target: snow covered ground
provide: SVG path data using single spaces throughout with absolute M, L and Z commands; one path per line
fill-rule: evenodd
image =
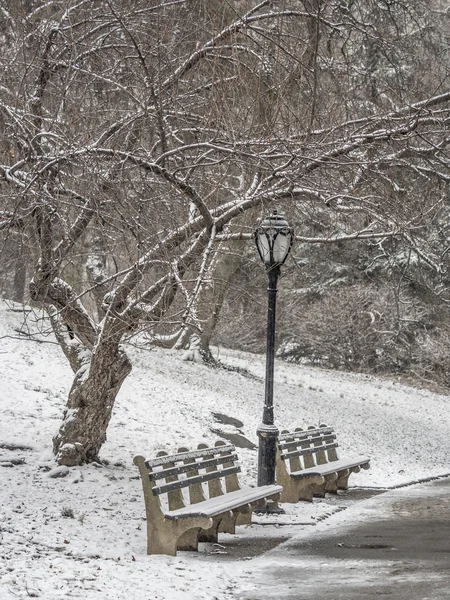
M 146 537 L 141 486 L 132 458 L 135 454 L 154 455 L 159 448 L 175 450 L 179 446 L 195 447 L 200 442 L 214 442 L 219 436 L 211 430 L 240 433 L 256 444 L 256 430 L 262 415 L 264 391 L 264 357 L 221 349 L 216 355 L 226 364 L 247 369 L 254 377 L 183 361 L 180 352 L 129 348 L 134 368 L 119 394 L 102 457 L 108 463 L 68 469 L 63 477 L 54 477 L 51 440 L 59 425 L 73 375 L 50 334 L 35 342 L 19 332 L 38 327 L 37 312 L 23 314 L 0 302 L 0 550 L 0 600 L 36 597 L 48 600 L 69 598 L 121 600 L 220 600 L 233 597 L 232 589 L 241 576 L 252 571 L 252 557 L 292 535 L 308 535 L 329 516 L 352 504 L 353 512 L 362 487 L 386 488 L 449 472 L 449 446 L 450 414 L 448 397 L 378 378 L 325 371 L 277 362 L 275 377 L 275 418 L 279 429 L 327 423 L 334 426 L 339 436 L 342 457 L 349 453 L 370 455 L 372 469 L 350 476 L 351 491 L 343 496 L 316 499 L 313 503 L 285 504 L 286 514 L 278 517 L 256 517 L 252 526 L 240 527 L 236 536 L 222 535 L 219 545 L 202 545 L 200 553 L 182 552 L 176 557 L 146 555 Z M 245 483 L 255 484 L 257 451 L 239 448 Z M 243 421 L 243 428 L 217 423 L 215 411 Z

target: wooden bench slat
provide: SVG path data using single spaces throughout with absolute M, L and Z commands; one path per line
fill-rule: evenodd
M 155 481 L 169 477 L 174 476 L 196 470 L 200 470 L 215 466 L 221 465 L 230 462 L 237 461 L 238 458 L 236 454 L 221 456 L 217 458 L 185 464 L 170 468 L 152 472 L 148 474 L 151 481 Z
M 327 443 L 331 442 L 336 439 L 336 435 L 327 435 L 323 436 L 317 436 L 310 438 L 306 438 L 302 440 L 283 441 L 279 442 L 279 446 L 280 450 L 284 451 L 290 448 L 296 448 L 301 444 L 322 442 Z
M 164 512 L 164 516 L 168 519 L 173 519 L 193 517 L 213 517 L 235 509 L 247 504 L 278 494 L 282 491 L 282 486 L 278 485 L 267 485 L 254 488 L 247 487 L 216 497 L 212 498 L 200 503 L 190 505 L 175 511 L 168 511 Z
M 281 460 L 288 460 L 295 457 L 308 455 L 315 454 L 318 452 L 325 451 L 339 447 L 337 443 L 333 443 L 331 444 L 327 444 L 319 446 L 316 446 L 308 448 L 302 448 L 302 449 L 281 454 Z
M 153 495 L 160 495 L 171 491 L 188 487 L 194 484 L 203 483 L 215 479 L 222 478 L 226 476 L 238 473 L 242 470 L 238 465 L 233 467 L 211 472 L 196 476 L 182 479 L 169 483 L 156 486 L 152 489 Z M 189 470 L 192 471 L 192 463 Z
M 182 462 L 186 460 L 200 458 L 207 456 L 213 456 L 228 452 L 235 452 L 235 446 L 231 444 L 224 445 L 186 452 L 169 455 L 165 455 L 154 459 L 146 459 L 145 464 L 146 468 L 151 468 L 174 462 Z
M 296 439 L 303 439 L 304 437 L 308 437 L 312 435 L 324 434 L 333 433 L 333 427 L 322 427 L 324 428 L 319 428 L 307 430 L 296 431 L 284 432 L 279 435 L 279 440 L 291 439 L 295 438 Z

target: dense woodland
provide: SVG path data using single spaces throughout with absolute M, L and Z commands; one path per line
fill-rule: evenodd
M 124 343 L 135 340 L 187 350 L 191 357 L 215 363 L 212 343 L 262 352 L 265 338 L 266 276 L 251 238 L 257 222 L 277 208 L 295 228 L 296 239 L 279 285 L 277 337 L 279 356 L 326 367 L 383 373 L 404 373 L 449 386 L 450 326 L 450 78 L 450 0 L 0 0 L 0 290 L 5 298 L 42 308 L 47 316 L 42 326 L 52 328 L 75 374 L 64 419 L 53 448 L 59 464 L 73 465 L 98 459 L 119 387 L 132 369 Z

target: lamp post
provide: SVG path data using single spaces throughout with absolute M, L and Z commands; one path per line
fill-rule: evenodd
M 259 255 L 265 266 L 268 279 L 268 303 L 265 393 L 263 416 L 262 421 L 257 430 L 259 440 L 258 457 L 258 471 L 257 482 L 258 486 L 274 484 L 275 480 L 276 452 L 276 443 L 279 432 L 274 423 L 273 400 L 274 367 L 275 347 L 275 324 L 277 283 L 281 266 L 285 261 L 291 249 L 294 237 L 294 231 L 288 224 L 283 216 L 274 211 L 272 215 L 263 220 L 253 233 Z

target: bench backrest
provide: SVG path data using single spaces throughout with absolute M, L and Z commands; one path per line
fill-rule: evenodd
M 157 496 L 161 500 L 167 495 L 167 507 L 171 511 L 215 497 L 240 489 L 239 479 L 237 475 L 240 471 L 234 445 L 218 441 L 213 448 L 201 443 L 196 450 L 190 450 L 186 448 L 179 448 L 177 453 L 171 454 L 161 451 L 156 458 L 146 459 L 135 457 L 135 462 L 140 467 L 142 480 L 147 475 L 147 486 L 153 497 Z
M 281 460 L 285 461 L 286 467 L 291 472 L 297 471 L 336 460 L 338 459 L 337 450 L 338 444 L 336 440 L 336 436 L 332 427 L 323 424 L 318 427 L 311 426 L 306 430 L 297 427 L 294 431 L 289 431 L 285 430 L 280 433 L 278 440 L 278 450 Z

